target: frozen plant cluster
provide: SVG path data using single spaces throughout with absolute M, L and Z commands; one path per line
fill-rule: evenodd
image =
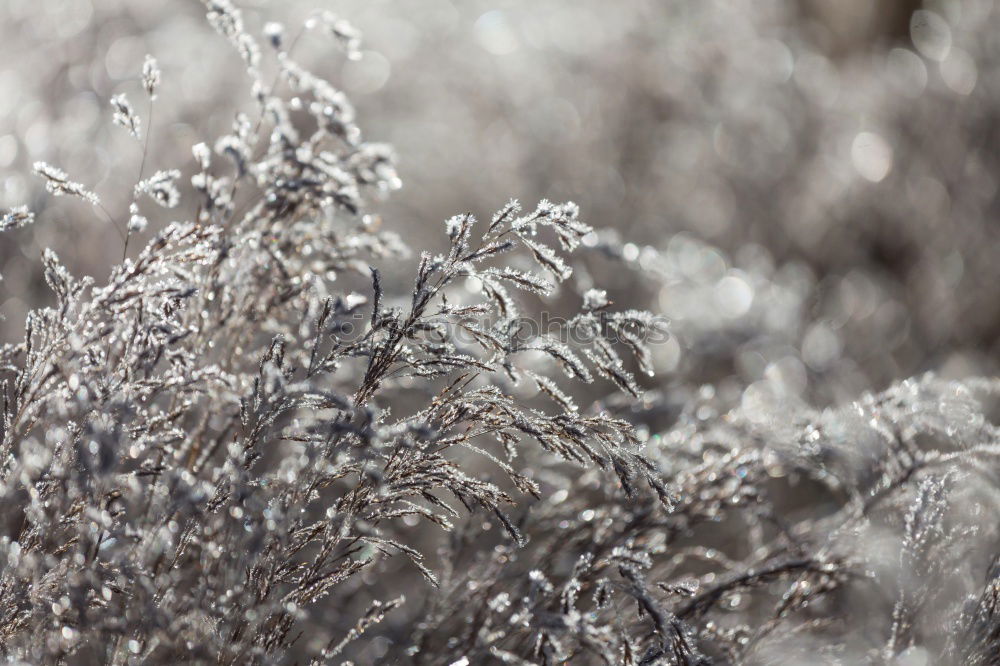
M 366 140 L 349 96 L 295 55 L 301 40 L 327 44 L 326 58 L 362 58 L 361 33 L 341 16 L 317 11 L 293 28 L 271 21 L 254 31 L 230 0 L 202 0 L 207 21 L 239 62 L 251 97 L 220 137 L 199 136 L 183 163 L 162 164 L 149 142 L 170 76 L 154 54 L 135 62 L 138 96 L 109 95 L 105 114 L 139 157 L 124 190 L 102 199 L 81 175 L 38 160 L 33 170 L 50 196 L 67 198 L 79 222 L 118 230 L 122 256 L 105 280 L 76 276 L 51 248 L 39 253 L 52 301 L 29 311 L 22 340 L 0 346 L 0 651 L 10 664 L 527 664 L 680 665 L 807 663 L 1000 664 L 1000 553 L 997 403 L 1000 381 L 989 377 L 949 379 L 927 373 L 852 397 L 816 390 L 818 408 L 805 399 L 808 380 L 837 384 L 838 358 L 852 356 L 850 318 L 895 288 L 866 274 L 824 286 L 807 268 L 751 244 L 733 252 L 680 233 L 660 247 L 634 245 L 619 229 L 592 228 L 574 203 L 503 204 L 492 216 L 453 215 L 419 246 L 403 240 L 404 223 L 376 210 L 401 184 L 392 147 Z M 19 205 L 0 212 L 3 243 L 47 222 Z M 601 284 L 602 272 L 656 295 L 653 308 L 633 307 Z M 522 323 L 542 311 L 559 313 L 566 331 L 525 336 Z

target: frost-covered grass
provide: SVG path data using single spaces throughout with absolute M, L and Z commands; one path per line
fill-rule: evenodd
M 947 380 L 929 373 L 839 401 L 838 362 L 852 357 L 848 311 L 836 327 L 823 308 L 899 312 L 888 288 L 854 275 L 841 300 L 825 298 L 823 284 L 792 262 L 779 266 L 757 245 L 733 255 L 685 234 L 660 247 L 634 245 L 610 222 L 601 229 L 572 203 L 505 204 L 493 215 L 456 214 L 418 245 L 397 235 L 404 222 L 378 216 L 381 200 L 401 187 L 391 147 L 366 140 L 346 93 L 297 61 L 294 48 L 304 34 L 332 40 L 327 58 L 356 59 L 363 49 L 358 30 L 331 12 L 313 13 L 300 30 L 267 22 L 258 41 L 229 0 L 203 0 L 209 22 L 239 56 L 252 96 L 225 136 L 199 138 L 185 163 L 163 165 L 149 147 L 168 74 L 151 55 L 134 67 L 142 100 L 109 95 L 106 116 L 135 147 L 135 175 L 106 206 L 86 177 L 40 161 L 33 168 L 50 195 L 74 199 L 78 219 L 118 230 L 121 256 L 106 281 L 74 275 L 52 249 L 40 252 L 52 303 L 29 312 L 23 341 L 0 347 L 0 650 L 11 663 L 425 664 L 1000 663 L 998 431 L 993 422 L 1000 382 L 988 377 Z M 0 216 L 5 240 L 47 221 L 19 205 Z M 658 308 L 632 307 L 643 299 L 599 284 L 602 275 L 657 295 Z M 811 407 L 804 384 L 819 379 L 834 388 L 812 392 L 829 406 Z M 752 382 L 740 379 L 747 366 L 773 358 Z

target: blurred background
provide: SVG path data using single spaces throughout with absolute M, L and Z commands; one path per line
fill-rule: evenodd
M 991 0 L 770 0 L 488 1 L 246 0 L 237 3 L 258 35 L 267 21 L 282 21 L 293 36 L 312 8 L 328 9 L 352 21 L 364 34 L 363 58 L 350 62 L 322 39 L 307 36 L 295 48 L 298 59 L 346 90 L 368 138 L 395 145 L 404 187 L 378 206 L 383 223 L 419 247 L 446 217 L 467 210 L 485 218 L 512 196 L 532 207 L 539 198 L 577 201 L 585 221 L 601 229 L 581 281 L 593 275 L 620 305 L 648 308 L 670 318 L 673 338 L 656 348 L 659 386 L 680 402 L 709 382 L 724 401 L 754 400 L 764 385 L 769 395 L 827 405 L 931 369 L 948 376 L 996 373 L 1000 332 L 1000 46 L 1000 12 Z M 107 222 L 77 201 L 50 198 L 30 166 L 44 159 L 98 192 L 114 216 L 124 219 L 142 148 L 110 120 L 109 97 L 124 91 L 148 121 L 138 76 L 145 53 L 158 57 L 164 74 L 152 128 L 147 169 L 192 166 L 190 147 L 226 132 L 237 110 L 251 108 L 237 54 L 204 23 L 202 3 L 107 0 L 4 0 L 0 5 L 0 208 L 27 204 L 40 216 L 34 225 L 0 236 L 0 343 L 21 339 L 26 311 L 50 301 L 38 267 L 41 249 L 52 246 L 72 271 L 103 279 L 121 256 L 121 238 Z M 149 234 L 171 217 L 153 220 Z

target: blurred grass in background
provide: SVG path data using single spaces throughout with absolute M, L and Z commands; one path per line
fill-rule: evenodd
M 997 227 L 1000 100 L 1000 18 L 992 0 L 921 2 L 841 0 L 698 1 L 408 2 L 240 2 L 250 27 L 281 19 L 290 35 L 317 4 L 351 19 L 366 35 L 361 61 L 324 60 L 327 46 L 305 37 L 295 48 L 301 59 L 348 91 L 368 136 L 396 146 L 404 188 L 382 207 L 383 222 L 413 241 L 460 209 L 486 215 L 509 198 L 576 200 L 587 222 L 621 235 L 624 255 L 640 269 L 625 273 L 597 259 L 591 267 L 619 304 L 650 308 L 672 320 L 675 342 L 660 347 L 657 364 L 667 383 L 731 385 L 733 396 L 761 378 L 774 379 L 792 394 L 825 404 L 930 368 L 951 376 L 995 373 L 1000 322 L 1000 240 Z M 137 96 L 142 58 L 148 51 L 161 61 L 164 79 L 149 151 L 157 168 L 191 165 L 190 145 L 224 132 L 244 95 L 245 79 L 204 63 L 237 61 L 228 44 L 211 36 L 198 2 L 158 3 L 109 0 L 9 0 L 0 6 L 0 206 L 27 204 L 40 213 L 39 223 L 0 238 L 0 341 L 20 339 L 26 310 L 49 301 L 39 270 L 40 249 L 51 246 L 74 272 L 104 277 L 121 252 L 119 235 L 100 218 L 72 201 L 50 199 L 29 170 L 33 160 L 49 160 L 96 190 L 119 220 L 125 217 L 127 187 L 142 155 L 128 135 L 111 125 L 108 98 L 121 91 Z

